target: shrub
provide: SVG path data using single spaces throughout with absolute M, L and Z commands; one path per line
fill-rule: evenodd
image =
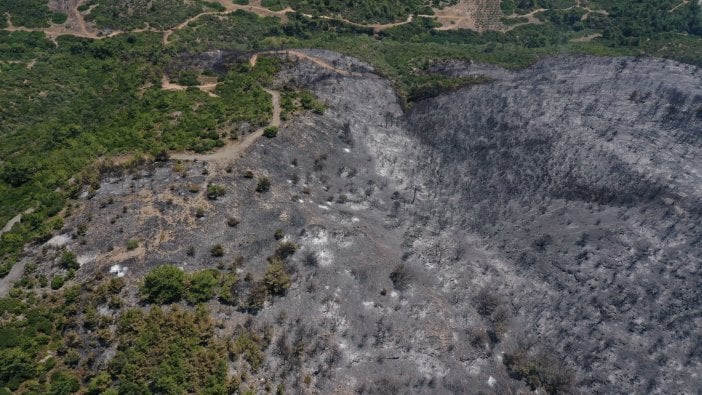
M 216 184 L 212 184 L 208 186 L 207 191 L 207 195 L 208 199 L 212 200 L 216 200 L 216 199 L 225 195 L 225 191 L 224 187 Z
M 298 247 L 297 245 L 293 243 L 288 241 L 283 241 L 285 242 L 280 243 L 277 248 L 275 254 L 275 258 L 282 260 L 286 259 L 297 251 Z
M 51 287 L 53 290 L 57 290 L 61 288 L 64 284 L 65 281 L 63 276 L 59 275 L 57 275 L 52 278 L 51 283 Z
M 88 387 L 87 394 L 92 395 L 97 395 L 105 393 L 111 384 L 112 380 L 109 374 L 105 372 L 101 372 L 90 380 Z
M 7 262 L 9 263 L 0 264 L 0 278 L 3 278 L 9 274 L 12 268 L 12 263 Z
M 50 394 L 72 394 L 76 392 L 80 389 L 80 384 L 77 378 L 73 374 L 66 372 L 61 371 L 57 371 L 52 374 L 51 379 L 51 383 L 49 391 Z
M 212 257 L 223 257 L 225 252 L 223 247 L 221 244 L 217 244 L 212 247 L 210 252 L 211 252 Z
M 306 256 L 304 260 L 304 263 L 308 266 L 315 267 L 319 265 L 319 261 L 317 256 L 315 252 L 309 252 Z
M 129 241 L 128 239 L 126 246 L 127 246 L 127 250 L 131 251 L 136 249 L 139 245 L 138 241 L 134 239 L 130 239 Z
M 393 270 L 390 274 L 389 277 L 393 284 L 393 286 L 396 290 L 401 291 L 405 290 L 409 285 L 410 280 L 411 282 L 412 277 L 407 268 L 404 264 L 398 264 Z
M 525 352 L 519 351 L 513 354 L 504 354 L 503 361 L 511 377 L 518 380 L 524 380 L 530 387 L 533 392 L 538 388 L 543 388 L 547 393 L 551 394 L 570 393 L 572 389 L 573 379 L 573 375 L 562 364 L 555 361 L 550 358 L 542 357 L 531 357 Z
M 264 360 L 265 356 L 259 344 L 260 340 L 255 334 L 248 332 L 240 335 L 236 340 L 234 344 L 234 350 L 237 354 L 242 355 L 245 360 L 249 363 L 253 371 L 256 371 L 261 365 Z
M 7 385 L 11 387 L 11 389 L 16 389 L 20 383 L 26 379 L 33 377 L 36 369 L 32 360 L 31 356 L 24 351 L 18 348 L 8 348 L 6 349 L 0 350 L 0 385 Z
M 283 229 L 277 229 L 274 234 L 274 236 L 275 240 L 279 240 L 283 239 L 285 234 L 284 233 Z
M 497 308 L 500 304 L 499 298 L 493 294 L 486 288 L 480 291 L 476 296 L 474 300 L 476 304 L 476 308 L 478 313 L 482 316 L 490 316 Z
M 245 304 L 242 308 L 247 311 L 251 313 L 256 314 L 264 305 L 265 301 L 267 297 L 267 288 L 265 282 L 255 282 L 252 286 Z
M 278 128 L 274 126 L 271 126 L 264 129 L 263 136 L 264 136 L 268 138 L 272 138 L 276 137 L 278 132 Z
M 230 216 L 227 220 L 227 225 L 230 227 L 236 227 L 240 222 L 237 218 L 231 217 Z
M 252 171 L 248 170 L 245 173 L 244 171 L 243 177 L 249 179 L 253 179 L 254 177 L 254 173 Z
M 238 303 L 238 299 L 235 287 L 239 280 L 238 276 L 234 273 L 229 273 L 224 276 L 219 290 L 218 297 L 219 301 L 224 304 L 231 305 L 235 305 Z
M 61 266 L 66 269 L 78 269 L 80 266 L 77 260 L 77 257 L 75 253 L 70 251 L 64 251 L 61 258 Z
M 290 287 L 291 283 L 289 276 L 286 272 L 282 261 L 278 259 L 273 259 L 270 264 L 264 276 L 264 283 L 268 291 L 272 295 L 284 295 L 287 289 Z
M 205 215 L 205 209 L 201 207 L 198 207 L 195 214 L 197 218 L 203 218 Z
M 258 179 L 258 183 L 256 189 L 257 192 L 261 193 L 268 192 L 270 189 L 271 184 L 270 180 L 266 177 L 262 177 Z
M 211 299 L 215 296 L 217 286 L 219 282 L 219 272 L 215 270 L 204 270 L 192 274 L 190 278 L 190 284 L 188 288 L 188 294 L 187 298 L 190 303 L 195 304 L 205 302 Z
M 185 275 L 183 271 L 172 265 L 162 265 L 153 269 L 145 276 L 143 285 L 141 291 L 146 296 L 146 300 L 153 303 L 163 304 L 177 302 L 182 299 L 185 292 Z

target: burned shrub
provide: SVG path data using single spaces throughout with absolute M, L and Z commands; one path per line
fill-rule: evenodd
M 500 299 L 486 288 L 484 288 L 475 296 L 474 300 L 476 309 L 479 314 L 484 317 L 489 316 L 494 312 L 501 303 Z
M 504 354 L 503 361 L 511 377 L 517 380 L 522 380 L 534 391 L 540 388 L 549 394 L 562 394 L 572 392 L 574 380 L 573 374 L 565 368 L 563 364 L 550 357 L 542 356 L 530 356 L 524 351 L 520 350 L 513 354 Z
M 399 291 L 403 291 L 408 288 L 413 277 L 409 271 L 405 264 L 398 264 L 393 270 L 390 274 L 389 277 L 392 282 L 395 289 Z

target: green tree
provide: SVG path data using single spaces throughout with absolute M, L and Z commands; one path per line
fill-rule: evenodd
M 67 395 L 72 394 L 76 392 L 80 389 L 80 384 L 77 378 L 73 374 L 66 372 L 62 371 L 58 371 L 53 373 L 51 377 L 51 382 L 49 390 L 49 394 L 54 395 Z
M 61 266 L 66 269 L 72 269 L 77 270 L 80 266 L 77 260 L 77 257 L 75 253 L 67 250 L 63 252 L 61 259 Z
M 285 269 L 283 262 L 278 257 L 272 258 L 268 268 L 264 276 L 264 282 L 268 291 L 272 295 L 283 295 L 290 286 L 291 284 L 290 278 Z
M 192 274 L 190 280 L 190 285 L 188 289 L 188 294 L 187 298 L 190 303 L 195 304 L 205 302 L 213 298 L 216 293 L 216 287 L 218 286 L 220 274 L 217 270 L 204 270 Z
M 276 137 L 278 132 L 278 128 L 274 126 L 271 126 L 264 129 L 263 135 L 268 138 L 272 138 Z
M 230 305 L 235 305 L 238 303 L 238 299 L 235 287 L 239 279 L 236 273 L 227 273 L 223 278 L 222 283 L 219 290 L 218 296 L 219 302 Z
M 9 349 L 0 350 L 0 385 L 7 386 L 14 390 L 26 379 L 34 377 L 36 368 L 30 355 L 18 348 L 7 348 Z
M 146 296 L 146 300 L 153 303 L 163 304 L 177 302 L 181 300 L 186 291 L 185 282 L 185 273 L 177 267 L 170 265 L 162 265 L 153 269 L 145 276 L 143 285 L 141 291 Z
M 224 196 L 226 192 L 224 187 L 220 185 L 216 184 L 210 184 L 207 189 L 207 195 L 208 199 L 212 200 L 216 200 L 220 197 Z
M 52 278 L 51 283 L 51 287 L 53 290 L 57 290 L 61 288 L 64 285 L 65 281 L 64 277 L 60 275 L 57 275 Z
M 87 391 L 87 394 L 92 395 L 96 395 L 103 394 L 111 386 L 112 380 L 109 374 L 105 372 L 101 372 L 90 380 Z

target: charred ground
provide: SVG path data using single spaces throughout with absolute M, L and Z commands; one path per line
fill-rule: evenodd
M 552 392 L 634 393 L 639 392 L 694 392 L 699 381 L 701 345 L 694 335 L 700 324 L 700 186 L 702 73 L 692 66 L 645 58 L 552 58 L 518 72 L 460 63 L 438 65 L 436 71 L 453 75 L 488 74 L 494 81 L 425 100 L 404 111 L 389 82 L 358 61 L 325 51 L 307 52 L 354 74 L 344 76 L 305 60 L 286 62 L 273 87 L 310 90 L 327 107 L 323 115 L 300 111 L 283 123 L 276 138 L 257 140 L 242 158 L 227 163 L 163 162 L 104 177 L 98 190 L 77 200 L 60 234 L 43 246 L 30 246 L 22 263 L 37 262 L 36 274 L 49 278 L 67 273 L 61 266 L 63 249 L 74 251 L 81 265 L 68 285 L 113 276 L 118 265 L 127 285 L 117 292 L 127 306 L 145 304 L 139 288 L 143 275 L 166 262 L 190 272 L 212 268 L 238 274 L 233 303 L 208 302 L 216 338 L 240 344 L 241 333 L 258 333 L 263 362 L 232 345 L 227 371 L 242 383 L 240 389 L 269 390 L 280 384 L 297 392 L 341 393 L 462 392 L 467 388 L 483 393 L 527 392 L 530 387 Z M 95 346 L 92 331 L 80 329 L 79 366 L 95 373 L 108 367 L 115 345 Z M 277 256 L 282 260 L 291 286 L 282 292 L 258 292 Z M 106 302 L 97 307 L 113 333 L 121 310 Z M 219 54 L 205 58 L 216 69 L 231 56 Z M 279 255 L 284 243 L 295 245 L 294 253 Z M 211 185 L 223 188 L 212 200 L 207 197 Z

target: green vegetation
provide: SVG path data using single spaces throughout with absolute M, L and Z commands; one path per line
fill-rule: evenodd
M 265 358 L 263 351 L 267 345 L 262 337 L 250 331 L 247 331 L 238 336 L 233 346 L 233 350 L 236 354 L 241 355 L 243 359 L 247 361 L 253 371 L 258 370 Z
M 185 282 L 186 276 L 184 272 L 175 266 L 167 265 L 161 265 L 151 270 L 144 278 L 144 283 L 142 287 L 142 291 L 147 301 L 158 304 L 172 303 L 180 301 L 185 294 L 186 288 Z
M 227 393 L 226 345 L 213 337 L 214 326 L 207 310 L 202 308 L 190 311 L 175 306 L 167 311 L 159 307 L 154 307 L 147 313 L 139 309 L 131 309 L 123 312 L 117 322 L 116 340 L 118 344 L 117 353 L 111 362 L 109 370 L 111 375 L 119 380 L 119 393 L 167 393 L 171 394 L 192 393 L 207 393 L 216 394 Z
M 6 14 L 10 14 L 10 19 L 13 25 L 18 26 L 22 26 L 30 28 L 43 27 L 48 27 L 50 22 L 60 24 L 66 21 L 66 15 L 61 13 L 54 12 L 49 9 L 47 0 L 3 0 L 0 4 L 0 27 L 6 27 Z
M 204 270 L 192 274 L 190 277 L 190 283 L 188 289 L 188 301 L 193 304 L 196 304 L 208 301 L 214 297 L 218 286 L 220 282 L 220 273 L 216 270 Z
M 62 267 L 69 270 L 73 269 L 75 270 L 79 268 L 79 263 L 78 263 L 76 254 L 70 251 L 64 251 L 61 257 L 61 261 L 60 262 Z
M 51 284 L 51 289 L 56 290 L 60 289 L 64 284 L 65 280 L 63 276 L 59 275 L 56 275 L 52 277 Z
M 92 12 L 86 16 L 86 21 L 94 21 L 99 28 L 105 28 L 127 30 L 149 27 L 157 29 L 165 29 L 175 26 L 188 18 L 205 11 L 223 11 L 224 7 L 218 3 L 200 0 L 191 1 L 181 0 L 153 0 L 149 1 L 139 0 L 125 0 L 121 1 L 107 0 L 91 0 L 88 4 L 97 4 Z
M 184 307 L 180 305 L 139 307 L 116 310 L 111 314 L 98 313 L 98 308 L 119 309 L 125 281 L 117 278 L 105 280 L 100 277 L 78 286 L 65 286 L 54 292 L 39 288 L 36 274 L 28 273 L 22 285 L 15 286 L 10 297 L 0 298 L 0 316 L 4 322 L 0 329 L 0 392 L 64 394 L 79 393 L 95 394 L 138 393 L 192 393 L 223 394 L 235 392 L 245 377 L 251 377 L 254 384 L 259 380 L 254 373 L 265 361 L 264 351 L 270 343 L 270 331 L 238 327 L 222 336 L 215 335 L 215 327 L 223 328 L 211 318 L 209 311 L 202 306 Z M 205 302 L 217 296 L 224 303 L 237 304 L 236 290 L 238 279 L 235 273 L 223 274 L 216 270 L 205 270 L 187 275 L 173 266 L 158 266 L 145 277 L 152 278 L 159 276 L 170 278 L 161 289 L 172 288 L 167 292 L 158 292 L 165 301 L 174 289 L 192 304 Z M 117 351 L 107 367 L 93 363 L 112 344 Z M 227 363 L 235 364 L 237 373 L 230 381 L 227 375 Z M 151 290 L 158 288 L 150 281 Z M 183 274 L 182 282 L 176 271 Z
M 323 114 L 326 108 L 325 104 L 320 101 L 310 92 L 306 90 L 301 90 L 285 87 L 285 88 L 281 95 L 281 105 L 282 113 L 281 115 L 283 119 L 288 119 L 291 115 L 300 111 L 311 111 L 316 114 Z
M 131 251 L 136 249 L 139 245 L 139 243 L 137 240 L 133 239 L 129 239 L 126 244 L 127 250 Z
M 265 128 L 263 132 L 263 136 L 267 138 L 272 138 L 276 137 L 278 132 L 278 128 L 274 126 L 270 126 L 270 127 Z
M 220 197 L 224 196 L 226 192 L 225 188 L 223 186 L 216 184 L 209 184 L 207 190 L 207 195 L 208 199 L 212 200 L 216 200 Z
M 284 295 L 287 289 L 290 287 L 291 283 L 289 276 L 286 271 L 282 259 L 274 258 L 270 260 L 269 266 L 264 276 L 264 282 L 268 290 L 271 295 Z

